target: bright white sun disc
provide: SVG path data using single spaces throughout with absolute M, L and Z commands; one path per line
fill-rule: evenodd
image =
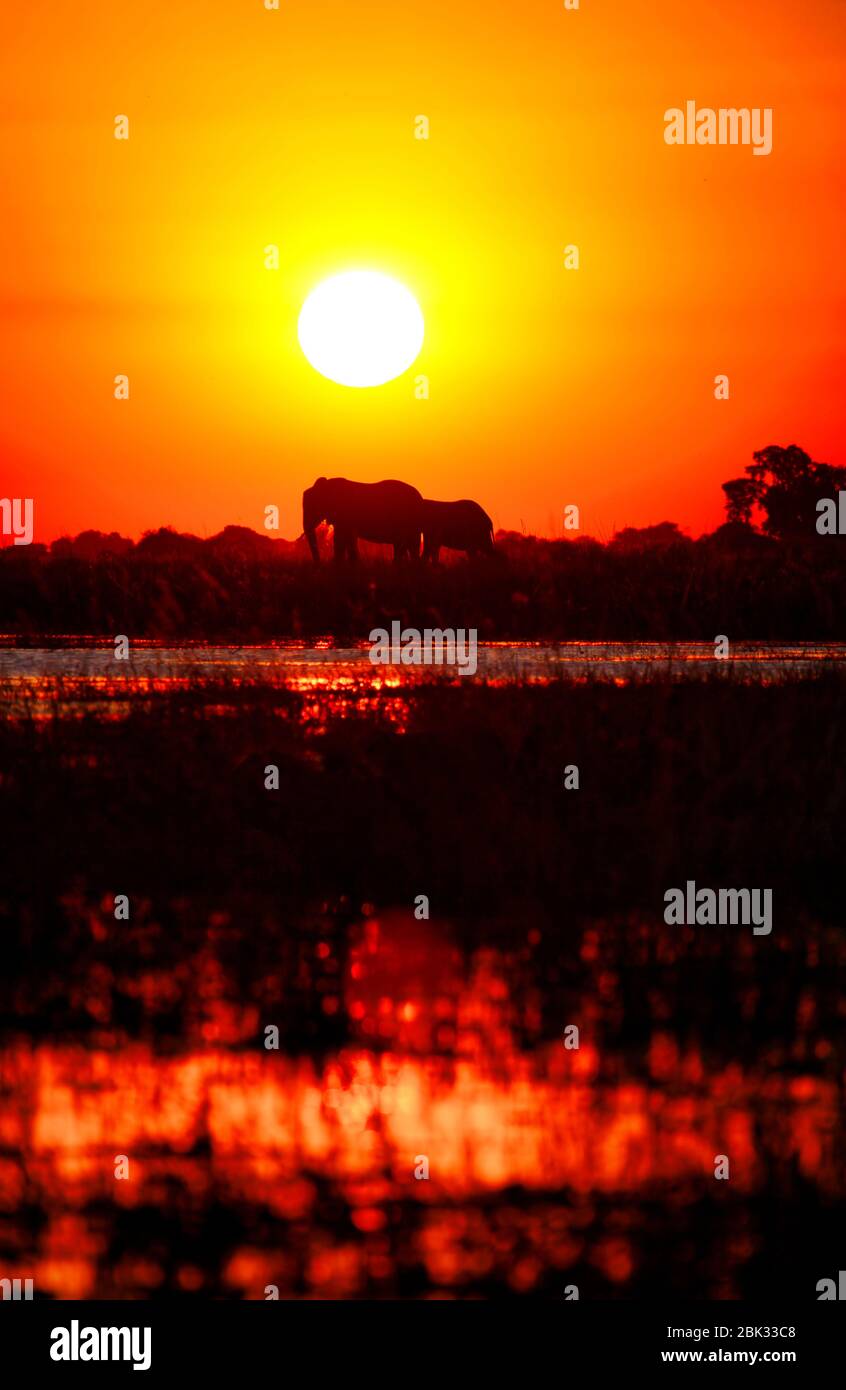
M 310 293 L 304 303 L 298 320 L 298 338 L 306 359 L 322 375 L 339 384 L 352 387 L 369 387 L 381 385 L 404 373 L 420 354 L 424 336 L 423 315 L 415 298 L 407 288 L 389 276 L 373 271 L 348 271 L 325 280 Z

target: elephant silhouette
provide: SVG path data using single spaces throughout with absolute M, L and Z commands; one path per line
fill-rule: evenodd
M 333 526 L 334 560 L 356 560 L 358 539 L 393 545 L 395 562 L 405 557 L 419 559 L 422 524 L 423 497 L 416 488 L 402 482 L 390 480 L 369 484 L 338 478 L 321 477 L 303 493 L 303 528 L 315 563 L 320 563 L 315 529 L 324 521 Z
M 493 525 L 491 520 L 478 503 L 467 499 L 451 502 L 423 499 L 423 510 L 424 558 L 437 564 L 441 547 L 465 551 L 468 555 L 494 554 Z

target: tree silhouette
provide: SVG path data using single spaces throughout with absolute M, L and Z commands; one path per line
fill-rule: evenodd
M 846 468 L 816 462 L 800 447 L 792 444 L 787 447 L 772 445 L 753 453 L 753 463 L 745 469 L 748 476 L 730 480 L 722 485 L 726 498 L 727 521 L 751 527 L 753 511 L 757 506 L 763 513 L 762 531 L 778 539 L 812 538 L 816 535 L 817 503 L 822 497 L 830 497 L 846 486 Z

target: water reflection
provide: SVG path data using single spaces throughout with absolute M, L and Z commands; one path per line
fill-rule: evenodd
M 488 947 L 464 957 L 446 929 L 372 911 L 333 944 L 331 927 L 315 938 L 309 982 L 315 1007 L 343 1019 L 349 1041 L 315 1058 L 265 1048 L 265 1028 L 278 1015 L 272 1006 L 243 1003 L 212 945 L 190 963 L 191 986 L 147 972 L 136 987 L 150 1015 L 163 1005 L 162 991 L 185 990 L 186 1045 L 169 1054 L 128 1039 L 112 1026 L 108 981 L 87 981 L 93 1031 L 86 1045 L 17 1040 L 0 1055 L 0 1216 L 9 1274 L 34 1275 L 37 1291 L 57 1297 L 145 1297 L 158 1292 L 263 1298 L 270 1283 L 284 1296 L 353 1296 L 385 1292 L 560 1291 L 574 1272 L 607 1296 L 609 1288 L 638 1293 L 654 1232 L 653 1202 L 690 1238 L 704 1208 L 709 1212 L 698 1286 L 700 1296 L 736 1296 L 745 1264 L 760 1247 L 745 1205 L 800 1181 L 823 1199 L 843 1194 L 834 1141 L 839 1094 L 824 1053 L 802 1069 L 784 1070 L 775 1054 L 753 1066 L 709 1063 L 698 1045 L 681 1046 L 669 1030 L 655 1025 L 641 1055 L 625 1056 L 608 1044 L 601 1012 L 585 1007 L 582 1043 L 576 1051 L 545 1035 L 533 990 L 521 988 L 512 956 Z M 731 1232 L 724 1231 L 713 1172 L 715 1154 L 731 1155 Z M 129 1180 L 115 1180 L 115 1161 L 129 1159 Z M 414 1176 L 423 1156 L 429 1161 L 428 1181 Z M 605 990 L 609 1018 L 619 1001 Z
M 174 649 L 159 643 L 132 644 L 129 661 L 116 661 L 113 647 L 93 638 L 75 637 L 70 646 L 18 647 L 0 634 L 0 692 L 4 719 L 45 721 L 89 716 L 110 721 L 125 719 L 134 708 L 148 708 L 154 701 L 178 694 L 280 690 L 303 697 L 301 720 L 323 727 L 329 719 L 360 715 L 390 720 L 401 730 L 405 722 L 399 705 L 381 701 L 382 694 L 433 682 L 483 682 L 489 685 L 608 682 L 619 685 L 665 679 L 680 681 L 715 679 L 762 684 L 816 677 L 824 670 L 846 673 L 846 644 L 735 644 L 729 660 L 716 660 L 713 643 L 480 643 L 476 677 L 462 677 L 451 667 L 386 667 L 370 665 L 367 647 L 339 648 L 326 643 L 310 646 L 294 642 L 252 647 L 209 647 L 190 643 Z M 206 699 L 203 716 L 237 716 L 237 705 Z
M 287 684 L 300 691 L 318 687 L 327 680 L 355 689 L 364 685 L 372 689 L 433 678 L 458 679 L 455 668 L 371 665 L 368 643 L 341 647 L 325 642 L 308 645 L 293 640 L 255 646 L 211 646 L 188 642 L 176 647 L 144 639 L 130 643 L 128 660 L 116 660 L 114 644 L 95 638 L 50 639 L 44 646 L 16 646 L 16 638 L 0 635 L 0 680 L 66 678 L 109 688 L 127 686 L 154 691 L 158 682 L 201 681 L 227 676 L 235 680 L 264 684 Z M 714 642 L 565 642 L 478 642 L 478 678 L 502 681 L 566 678 L 640 678 L 666 674 L 685 679 L 734 673 L 735 678 L 761 679 L 777 674 L 804 675 L 822 666 L 842 668 L 846 662 L 846 643 L 734 643 L 726 659 L 716 659 Z

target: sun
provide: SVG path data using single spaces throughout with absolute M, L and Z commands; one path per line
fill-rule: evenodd
M 406 287 L 388 275 L 368 270 L 357 270 L 337 274 L 319 284 L 307 297 L 299 315 L 298 338 L 305 357 L 319 373 L 338 384 L 358 388 L 379 386 L 403 374 L 419 355 L 424 340 L 424 319 L 416 299 Z

